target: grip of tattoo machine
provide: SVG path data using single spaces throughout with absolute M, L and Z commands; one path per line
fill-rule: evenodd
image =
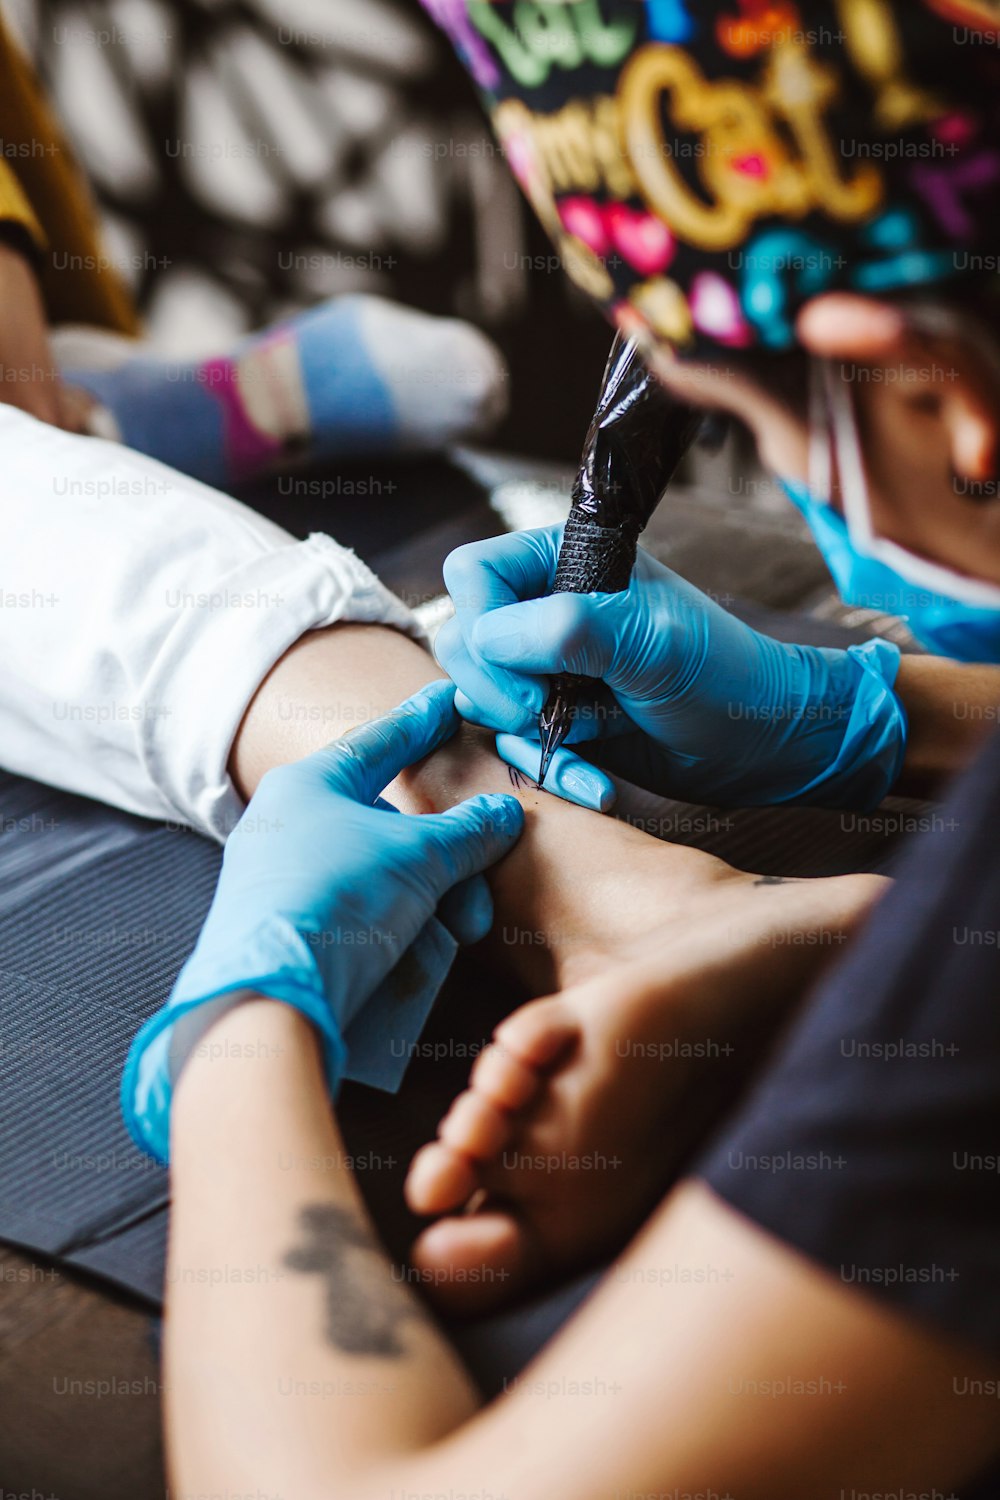
M 704 418 L 696 410 L 673 399 L 644 365 L 635 342 L 620 333 L 615 338 L 604 373 L 598 405 L 588 431 L 558 560 L 553 592 L 620 592 L 628 587 L 636 559 L 639 538 L 683 456 L 699 433 Z M 543 785 L 551 760 L 572 727 L 584 679 L 567 673 L 554 678 L 539 720 L 541 751 L 539 786 Z

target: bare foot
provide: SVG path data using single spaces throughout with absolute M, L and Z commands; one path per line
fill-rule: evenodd
M 887 882 L 871 875 L 784 883 L 691 865 L 694 887 L 663 919 L 656 933 L 632 945 L 633 958 L 596 973 L 601 955 L 579 948 L 579 968 L 589 975 L 554 997 L 531 1002 L 506 1019 L 474 1067 L 469 1085 L 441 1123 L 438 1140 L 417 1153 L 407 1183 L 407 1202 L 420 1215 L 446 1215 L 420 1235 L 412 1257 L 443 1305 L 454 1311 L 481 1311 L 511 1298 L 551 1271 L 581 1267 L 617 1250 L 651 1209 L 683 1162 L 735 1095 L 807 984 L 839 952 Z M 670 861 L 689 851 L 669 850 Z

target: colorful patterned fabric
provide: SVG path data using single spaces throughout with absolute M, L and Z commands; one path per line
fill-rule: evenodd
M 619 327 L 685 356 L 711 348 L 785 350 L 794 344 L 794 315 L 808 298 L 836 288 L 882 297 L 943 284 L 978 299 L 996 295 L 995 225 L 1000 221 L 1000 0 L 423 0 L 430 13 L 446 29 L 484 98 L 512 169 L 560 252 L 567 271 Z
M 99 202 L 107 231 L 106 257 L 129 283 L 154 343 L 182 356 L 225 347 L 237 335 L 342 291 L 387 296 L 436 312 L 502 322 L 517 315 L 528 277 L 507 267 L 523 255 L 524 214 L 517 191 L 467 95 L 446 47 L 411 0 L 151 0 L 131 9 L 111 0 L 28 0 L 15 6 L 22 37 Z M 4 118 L 5 75 L 0 72 L 0 121 Z
M 449 45 L 415 0 L 146 0 L 138 6 L 100 0 L 2 0 L 92 186 L 104 228 L 101 286 L 124 279 L 141 313 L 146 336 L 158 353 L 183 361 L 226 349 L 239 337 L 334 295 L 360 293 L 386 298 L 433 314 L 472 320 L 501 345 L 518 399 L 498 442 L 515 451 L 566 462 L 578 451 L 608 347 L 605 328 L 567 281 L 496 145 Z M 558 341 L 563 358 L 559 403 L 547 402 L 548 378 L 536 351 Z M 70 289 L 64 243 L 49 229 L 57 292 Z M 4 126 L 4 159 L 24 183 L 23 165 L 10 154 L 11 126 Z M 101 322 L 64 303 L 59 317 Z M 0 124 L 11 114 L 0 86 Z

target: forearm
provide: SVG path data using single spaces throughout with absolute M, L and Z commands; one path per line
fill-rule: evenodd
M 908 727 L 906 757 L 898 791 L 916 796 L 933 795 L 944 781 L 967 766 L 993 727 L 1000 721 L 1000 668 L 984 665 L 967 665 L 933 656 L 903 656 L 895 687 L 907 713 Z
M 366 1493 L 375 1472 L 407 1452 L 426 1446 L 469 1416 L 478 1404 L 471 1385 L 411 1290 L 397 1279 L 376 1241 L 348 1164 L 325 1090 L 315 1042 L 307 1022 L 285 1005 L 248 1001 L 220 1021 L 187 1064 L 176 1093 L 172 1145 L 174 1205 L 168 1262 L 165 1356 L 168 1443 L 172 1484 L 178 1493 L 290 1493 L 303 1500 L 325 1493 L 347 1496 Z
M 749 1500 L 788 1500 L 933 1483 L 943 1489 L 978 1471 L 996 1450 L 995 1401 L 955 1395 L 955 1374 L 994 1380 L 990 1363 L 897 1316 L 771 1239 L 696 1184 L 675 1192 L 617 1264 L 596 1296 L 504 1396 L 473 1421 L 477 1399 L 446 1345 L 377 1247 L 348 1170 L 305 1022 L 278 1005 L 252 1001 L 220 1022 L 183 1074 L 175 1100 L 173 1142 L 174 1206 L 168 1268 L 165 1357 L 168 1450 L 172 1485 L 179 1493 L 260 1493 L 354 1500 L 400 1491 L 509 1493 L 513 1500 L 537 1500 L 556 1491 L 595 1500 L 619 1490 L 733 1493 Z

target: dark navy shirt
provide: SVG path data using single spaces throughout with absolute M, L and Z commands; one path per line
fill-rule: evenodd
M 700 1162 L 699 1174 L 731 1205 L 853 1286 L 1000 1357 L 1000 736 L 995 736 L 902 857 L 895 883 L 863 933 L 809 1002 L 767 1073 Z

